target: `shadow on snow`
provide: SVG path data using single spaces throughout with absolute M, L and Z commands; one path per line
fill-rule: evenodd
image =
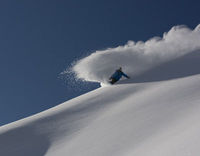
M 136 76 L 129 80 L 123 80 L 117 83 L 118 84 L 138 83 L 161 81 L 179 78 L 200 74 L 200 51 L 196 51 L 189 54 L 183 56 L 179 58 L 160 65 L 153 68 L 147 71 L 140 75 Z

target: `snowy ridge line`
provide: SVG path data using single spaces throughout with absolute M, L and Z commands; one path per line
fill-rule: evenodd
M 4 133 L 0 133 L 0 151 L 1 155 L 10 156 L 56 156 L 70 155 L 81 156 L 108 156 L 112 155 L 119 156 L 129 155 L 146 156 L 158 156 L 162 155 L 169 156 L 175 155 L 180 156 L 188 156 L 187 152 L 192 153 L 189 155 L 198 155 L 200 142 L 199 135 L 200 126 L 199 122 L 200 100 L 199 102 L 200 88 L 200 74 L 166 81 L 159 81 L 151 83 L 133 83 L 100 88 L 94 91 L 69 101 L 51 109 L 20 121 L 5 126 Z
M 111 73 L 113 73 L 116 68 L 123 67 L 124 71 L 129 75 L 133 77 L 133 76 L 137 76 L 154 67 L 161 64 L 178 58 L 186 54 L 196 51 L 200 49 L 200 24 L 193 30 L 183 25 L 179 25 L 181 26 L 176 26 L 172 27 L 169 31 L 164 33 L 162 38 L 160 37 L 154 37 L 150 39 L 145 42 L 141 41 L 137 42 L 132 41 L 128 41 L 128 43 L 123 46 L 119 46 L 115 48 L 110 48 L 101 51 L 97 51 L 86 57 L 78 61 L 73 65 L 72 70 L 75 74 L 77 78 L 87 81 L 91 81 L 95 82 L 106 83 Z
M 135 83 L 130 79 L 131 82 L 107 87 L 103 87 L 68 101 L 60 105 L 35 115 L 4 126 L 0 128 L 0 154 L 4 156 L 61 156 L 65 155 L 86 156 L 108 156 L 112 155 L 119 156 L 129 155 L 146 156 L 158 156 L 162 155 L 169 156 L 188 156 L 188 152 L 192 155 L 199 155 L 200 138 L 199 134 L 200 126 L 199 122 L 200 114 L 200 69 L 191 76 L 187 75 L 181 78 L 164 81 L 149 81 L 145 83 Z M 198 60 L 189 62 L 195 63 L 196 67 L 200 64 Z M 181 66 L 183 69 L 187 66 Z M 200 55 L 195 57 L 200 58 Z
M 9 123 L 5 125 L 0 126 L 0 135 L 11 129 L 16 129 L 14 128 L 22 127 L 27 124 L 31 122 L 34 122 L 39 120 L 43 120 L 44 118 L 48 118 L 50 116 L 61 113 L 65 110 L 68 109 L 75 107 L 76 107 L 77 103 L 80 103 L 80 98 L 81 100 L 83 96 L 84 97 L 87 99 L 87 95 L 88 96 L 91 94 L 96 94 L 94 93 L 98 92 L 99 88 L 94 90 L 79 96 L 75 98 L 69 100 L 51 108 L 47 109 L 43 111 L 32 115 L 16 121 Z

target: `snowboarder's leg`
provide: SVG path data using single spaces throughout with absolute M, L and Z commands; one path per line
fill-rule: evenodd
M 112 84 L 116 83 L 118 81 L 116 79 L 112 78 L 110 82 Z

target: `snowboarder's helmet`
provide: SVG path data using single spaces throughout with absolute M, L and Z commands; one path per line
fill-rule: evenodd
M 122 69 L 122 67 L 119 67 L 120 72 Z

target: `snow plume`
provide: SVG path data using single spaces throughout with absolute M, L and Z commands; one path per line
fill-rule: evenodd
M 72 69 L 76 73 L 77 78 L 88 81 L 100 82 L 101 83 L 106 83 L 111 74 L 118 68 L 122 67 L 123 71 L 129 75 L 133 77 L 133 76 L 138 75 L 147 70 L 163 63 L 177 58 L 194 51 L 200 49 L 200 24 L 193 30 L 190 29 L 185 26 L 181 25 L 182 26 L 176 26 L 172 27 L 170 31 L 163 34 L 163 37 L 154 37 L 150 39 L 145 42 L 139 41 L 140 42 L 129 41 L 123 46 L 119 46 L 115 48 L 110 48 L 101 51 L 97 51 L 86 57 L 76 62 Z

